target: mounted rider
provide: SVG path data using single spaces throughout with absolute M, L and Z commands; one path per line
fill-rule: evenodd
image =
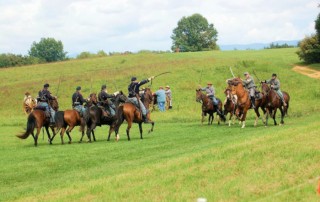
M 136 77 L 132 77 L 131 80 L 131 82 L 128 87 L 128 93 L 129 91 L 128 100 L 131 102 L 140 109 L 142 113 L 142 117 L 145 123 L 149 123 L 149 121 L 147 118 L 147 114 L 150 113 L 149 110 L 146 109 L 140 98 L 139 93 L 139 87 L 147 83 L 156 77 L 153 76 L 149 78 L 141 81 L 139 82 Z
M 199 85 L 199 89 L 202 91 L 206 91 L 206 93 L 207 97 L 211 99 L 212 103 L 216 110 L 218 114 L 218 115 L 222 115 L 222 113 L 219 109 L 219 105 L 218 107 L 219 102 L 216 98 L 215 95 L 215 89 L 210 81 L 209 83 L 208 81 L 207 86 L 208 87 L 201 87 L 201 85 Z
M 248 89 L 250 97 L 251 102 L 251 106 L 254 110 L 255 106 L 255 97 L 256 85 L 255 85 L 253 77 L 251 76 L 250 75 L 248 72 L 244 72 L 245 79 L 242 80 L 244 85 L 246 89 Z
M 81 86 L 77 86 L 79 87 L 76 87 L 76 91 L 72 96 L 72 105 L 73 109 L 74 109 L 79 112 L 79 113 L 82 118 L 85 113 L 86 109 L 83 105 L 83 104 L 87 102 L 83 97 L 81 93 Z
M 113 98 L 116 96 L 113 94 L 108 94 L 107 91 L 107 86 L 105 84 L 101 86 L 101 90 L 99 94 L 98 95 L 98 99 L 100 103 L 101 103 L 104 108 L 104 109 L 109 111 L 111 116 L 114 116 L 115 114 L 116 107 L 115 106 L 110 99 L 107 98 Z
M 47 113 L 49 113 L 50 120 L 50 124 L 53 125 L 55 124 L 54 115 L 55 117 L 55 112 L 51 106 L 50 107 L 49 101 L 57 98 L 56 96 L 52 96 L 49 90 L 48 91 L 49 85 L 47 82 L 45 85 L 44 83 L 43 89 L 38 92 L 38 96 L 37 101 L 38 99 L 38 104 L 37 106 L 44 108 Z
M 277 75 L 278 74 L 274 73 L 272 74 L 272 78 L 268 80 L 265 80 L 265 83 L 270 84 L 271 89 L 275 90 L 277 94 L 278 94 L 280 98 L 283 103 L 283 104 L 286 108 L 287 105 L 284 99 L 282 91 L 280 89 L 280 82 L 278 78 L 277 79 Z

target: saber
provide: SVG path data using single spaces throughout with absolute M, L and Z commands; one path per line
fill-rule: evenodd
M 231 65 L 229 68 L 233 77 L 234 78 L 235 78 L 234 74 L 232 70 Z
M 171 73 L 169 70 L 168 72 L 164 72 L 159 74 L 155 76 L 155 78 L 162 75 L 166 74 Z
M 257 78 L 259 83 L 261 83 L 260 80 L 257 75 L 254 69 L 253 72 L 253 73 L 256 77 Z
M 57 90 L 56 96 L 58 96 L 59 89 L 61 81 L 61 74 L 60 74 L 58 87 Z

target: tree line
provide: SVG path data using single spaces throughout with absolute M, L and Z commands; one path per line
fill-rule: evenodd
M 213 24 L 208 22 L 208 20 L 199 14 L 194 14 L 187 17 L 183 17 L 177 22 L 177 27 L 173 29 L 173 34 L 171 35 L 172 43 L 171 50 L 174 52 L 191 52 L 202 51 L 219 50 L 219 46 L 217 45 L 218 33 Z M 67 52 L 64 51 L 62 42 L 53 38 L 43 38 L 38 42 L 33 42 L 27 56 L 13 54 L 9 53 L 5 54 L 0 54 L 0 67 L 7 67 L 18 66 L 42 63 L 53 62 L 67 60 Z M 320 63 L 320 13 L 315 21 L 316 33 L 306 37 L 298 43 L 299 49 L 297 52 L 299 58 L 307 63 Z M 75 58 L 79 59 L 95 57 L 100 57 L 108 55 L 103 51 L 98 51 L 96 55 L 89 52 L 82 52 Z M 277 48 L 287 48 L 292 47 L 286 44 L 282 45 L 272 43 L 269 47 L 265 47 L 266 49 Z M 110 55 L 116 54 L 118 53 L 110 53 Z M 132 52 L 124 52 L 128 54 Z

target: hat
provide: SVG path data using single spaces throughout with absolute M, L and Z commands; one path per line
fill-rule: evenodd
M 277 75 L 278 74 L 274 73 L 271 75 L 276 77 Z
M 77 86 L 76 89 L 77 90 L 81 90 L 81 86 Z
M 167 84 L 166 88 L 170 88 L 169 84 L 168 86 Z
M 49 84 L 47 83 L 45 84 L 44 85 L 45 88 L 49 87 Z
M 107 88 L 107 86 L 105 84 L 101 86 L 101 88 L 102 90 Z
M 132 77 L 131 80 L 132 81 L 136 81 L 138 79 L 136 77 Z
M 212 82 L 208 82 L 207 85 L 212 85 Z
M 244 75 L 248 75 L 249 73 L 248 72 L 244 72 Z

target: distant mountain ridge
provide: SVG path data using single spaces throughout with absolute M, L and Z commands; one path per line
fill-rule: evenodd
M 266 48 L 264 47 L 269 47 L 271 43 L 276 44 L 282 45 L 285 44 L 292 46 L 297 46 L 300 40 L 294 40 L 288 41 L 282 40 L 280 41 L 276 41 L 268 43 L 261 43 L 243 44 L 235 44 L 219 45 L 221 50 L 223 51 L 228 50 L 258 50 Z

